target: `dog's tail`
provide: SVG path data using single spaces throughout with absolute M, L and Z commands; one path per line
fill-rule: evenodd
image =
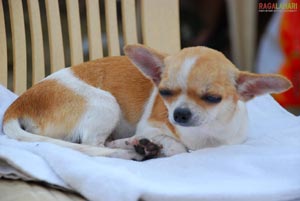
M 99 147 L 81 144 L 78 144 L 65 141 L 44 136 L 37 135 L 26 131 L 22 129 L 20 124 L 18 120 L 16 119 L 11 119 L 9 120 L 4 122 L 3 125 L 3 130 L 6 135 L 10 138 L 15 139 L 20 141 L 33 142 L 48 142 L 61 146 L 73 149 L 81 152 L 91 156 L 102 156 L 115 157 L 120 158 L 133 159 L 131 154 L 128 153 L 129 150 L 118 149 L 114 149 L 103 147 Z

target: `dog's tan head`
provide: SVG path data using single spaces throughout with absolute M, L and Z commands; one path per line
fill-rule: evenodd
M 159 88 L 159 92 L 163 99 L 169 111 L 169 120 L 174 124 L 185 126 L 198 126 L 220 119 L 224 121 L 231 116 L 236 108 L 238 100 L 247 101 L 258 95 L 269 93 L 279 93 L 291 88 L 291 83 L 287 79 L 279 75 L 271 74 L 266 74 L 262 75 L 240 71 L 221 53 L 215 50 L 204 47 L 197 47 L 185 48 L 178 53 L 173 55 L 169 55 L 163 54 L 145 46 L 139 45 L 127 45 L 124 49 L 126 54 L 130 59 L 147 77 L 151 78 L 155 85 Z

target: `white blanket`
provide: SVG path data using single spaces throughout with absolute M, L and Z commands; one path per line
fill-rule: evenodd
M 269 96 L 263 96 L 253 100 L 248 103 L 250 122 L 250 134 L 248 139 L 244 144 L 199 150 L 192 153 L 181 154 L 167 158 L 155 159 L 143 162 L 139 162 L 100 157 L 90 157 L 75 151 L 47 143 L 28 143 L 11 140 L 0 134 L 0 176 L 44 181 L 57 186 L 77 191 L 89 200 L 117 200 L 132 201 L 141 198 L 145 200 L 168 200 L 173 201 L 180 200 L 214 200 L 236 200 L 240 201 L 249 200 L 300 200 L 300 118 L 294 116 L 283 109 Z M 14 100 L 15 96 L 0 85 L 0 119 L 8 105 Z

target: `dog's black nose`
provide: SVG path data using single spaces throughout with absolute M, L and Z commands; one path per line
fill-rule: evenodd
M 177 110 L 176 108 L 174 112 L 173 116 L 174 114 L 174 119 L 177 123 L 181 124 L 185 124 L 188 123 L 192 116 L 192 115 L 191 111 L 187 108 L 177 108 Z

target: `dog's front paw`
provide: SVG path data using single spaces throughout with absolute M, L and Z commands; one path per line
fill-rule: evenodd
M 158 157 L 162 148 L 162 146 L 156 144 L 145 138 L 138 140 L 134 143 L 134 145 L 135 151 L 139 154 L 143 156 L 144 156 L 143 160 L 146 160 Z

